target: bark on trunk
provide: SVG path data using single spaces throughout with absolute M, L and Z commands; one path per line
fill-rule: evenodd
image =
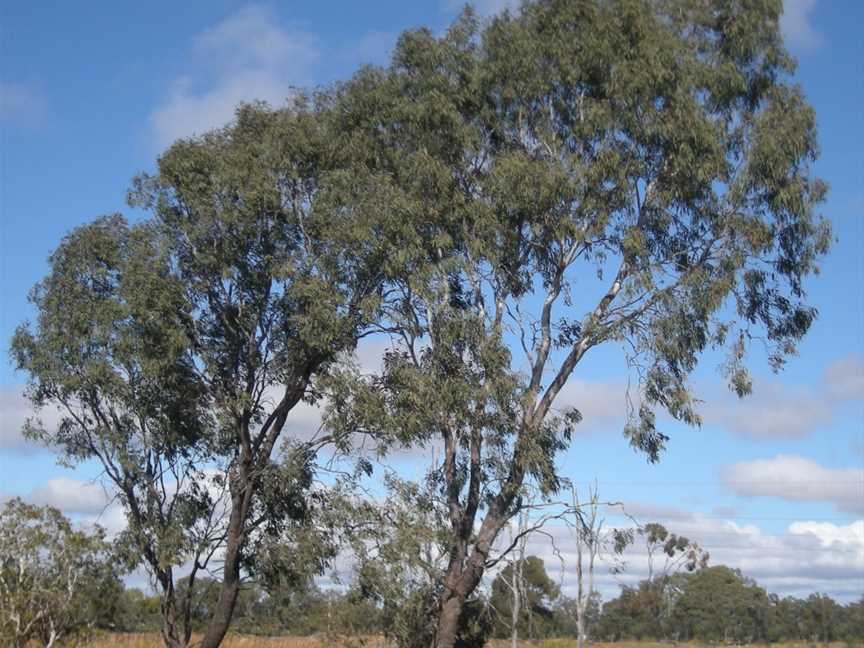
M 176 607 L 174 601 L 163 603 L 163 624 L 161 634 L 166 648 L 185 648 L 187 642 L 184 639 L 177 621 Z
M 230 626 L 241 585 L 241 566 L 243 549 L 249 532 L 248 519 L 260 483 L 255 474 L 269 463 L 271 454 L 286 422 L 288 415 L 303 396 L 313 371 L 326 358 L 322 357 L 310 361 L 292 388 L 287 389 L 280 403 L 264 423 L 257 438 L 253 441 L 250 431 L 250 415 L 243 416 L 238 422 L 238 436 L 241 446 L 239 462 L 231 483 L 232 503 L 226 538 L 226 551 L 223 563 L 223 578 L 216 606 L 208 622 L 200 648 L 219 648 Z
M 495 523 L 490 523 L 488 516 L 481 530 L 473 550 L 466 561 L 451 559 L 445 579 L 445 591 L 439 613 L 435 644 L 435 648 L 453 648 L 458 634 L 459 622 L 467 597 L 474 591 L 481 580 L 485 570 L 485 563 L 492 544 L 506 521 L 496 517 Z M 453 547 L 460 556 L 464 556 L 464 547 Z
M 201 643 L 201 648 L 217 648 L 223 640 L 230 625 L 240 588 L 239 578 L 229 583 L 224 582 L 212 616 L 208 624 L 205 635 Z
M 242 547 L 245 538 L 246 520 L 251 502 L 252 489 L 248 477 L 248 467 L 241 468 L 236 492 L 234 493 L 226 540 L 226 551 L 223 563 L 223 579 L 216 605 L 207 624 L 200 648 L 218 648 L 223 640 L 229 628 L 240 589 L 241 581 L 240 568 Z
M 443 601 L 438 622 L 436 638 L 435 648 L 454 648 L 457 637 L 459 628 L 459 622 L 465 602 L 465 597 L 453 592 L 450 597 Z
M 161 633 L 166 648 L 185 648 L 188 640 L 180 625 L 176 592 L 174 584 L 173 574 L 170 568 L 166 570 L 156 567 L 155 568 L 158 581 L 162 590 L 160 603 L 163 622 Z
M 520 611 L 521 577 L 521 562 L 518 562 L 519 567 L 518 572 L 515 563 L 511 572 L 512 578 L 512 594 L 511 617 L 511 648 L 518 648 L 518 624 Z

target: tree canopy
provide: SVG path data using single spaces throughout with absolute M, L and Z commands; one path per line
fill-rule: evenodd
M 512 630 L 510 626 L 513 598 L 512 588 L 514 584 L 520 589 L 520 609 L 517 623 L 520 636 L 532 639 L 540 635 L 534 629 L 543 625 L 545 620 L 552 616 L 552 606 L 560 594 L 560 586 L 548 576 L 543 560 L 536 556 L 527 556 L 521 563 L 513 562 L 504 567 L 495 577 L 492 582 L 489 602 L 496 616 L 496 626 L 494 630 L 497 636 L 509 636 Z M 517 578 L 512 577 L 517 570 Z
M 377 153 L 370 161 L 383 203 L 415 225 L 414 237 L 402 243 L 393 289 L 402 297 L 384 310 L 384 326 L 394 337 L 380 376 L 346 378 L 343 395 L 332 402 L 330 428 L 371 432 L 396 444 L 443 444 L 442 462 L 431 474 L 449 511 L 452 540 L 439 610 L 438 646 L 452 646 L 461 603 L 480 581 L 500 530 L 520 506 L 520 487 L 529 478 L 551 493 L 561 485 L 554 457 L 565 448 L 581 413 L 558 402 L 563 388 L 587 353 L 601 345 L 621 347 L 636 375 L 626 432 L 631 444 L 656 462 L 668 438 L 656 423 L 659 410 L 689 425 L 701 422 L 688 378 L 705 350 L 726 349 L 723 371 L 732 389 L 742 396 L 752 389 L 745 363 L 754 339 L 767 346 L 769 363 L 778 370 L 815 319 L 802 285 L 830 244 L 830 226 L 815 212 L 827 189 L 809 170 L 817 152 L 814 113 L 790 77 L 795 65 L 784 50 L 778 26 L 780 1 L 702 3 L 693 0 L 578 2 L 529 2 L 482 25 L 469 10 L 440 38 L 423 28 L 402 34 L 387 70 L 364 70 L 348 84 L 346 107 Z
M 375 436 L 381 454 L 397 447 L 442 447 L 441 461 L 427 475 L 446 523 L 443 569 L 433 585 L 436 647 L 454 646 L 465 604 L 497 557 L 498 534 L 521 507 L 526 481 L 549 496 L 563 484 L 556 462 L 583 415 L 561 393 L 586 356 L 600 346 L 621 349 L 634 373 L 625 433 L 631 445 L 657 462 L 669 436 L 657 423 L 659 412 L 692 426 L 701 422 L 689 378 L 702 354 L 717 349 L 728 385 L 742 397 L 752 389 L 746 363 L 752 347 L 767 348 L 770 365 L 778 370 L 815 319 L 803 285 L 830 244 L 830 225 L 816 212 L 827 186 L 811 173 L 817 150 L 815 115 L 791 77 L 795 68 L 778 31 L 781 0 L 536 0 L 482 24 L 469 8 L 440 38 L 425 28 L 403 33 L 387 68 L 365 67 L 349 80 L 276 110 L 260 105 L 242 106 L 230 126 L 173 144 L 159 159 L 157 173 L 136 178 L 129 199 L 151 215 L 134 225 L 113 214 L 71 232 L 51 258 L 49 275 L 33 291 L 37 320 L 19 327 L 12 344 L 15 361 L 28 375 L 34 404 L 60 406 L 64 417 L 57 431 L 32 423 L 28 434 L 60 447 L 66 461 L 98 460 L 115 486 L 129 517 L 129 556 L 146 561 L 162 589 L 165 642 L 185 646 L 191 636 L 190 601 L 177 599 L 174 571 L 191 562 L 187 592 L 195 592 L 194 577 L 224 547 L 222 583 L 202 645 L 215 648 L 227 631 L 244 575 L 320 568 L 333 552 L 300 557 L 291 533 L 314 534 L 323 495 L 312 487 L 315 450 L 324 442 L 346 449 L 355 433 Z M 302 402 L 317 402 L 327 390 L 327 434 L 321 438 L 295 437 L 279 451 L 292 411 Z M 390 339 L 382 371 L 367 376 L 337 363 L 363 336 L 375 333 Z
M 97 527 L 91 530 L 74 528 L 70 521 L 56 508 L 32 506 L 16 498 L 6 502 L 0 514 L 0 637 L 5 645 L 22 648 L 35 641 L 47 648 L 78 639 L 85 635 L 114 611 L 110 598 L 122 587 L 112 546 L 106 541 L 104 529 Z
M 309 493 L 315 449 L 334 438 L 291 437 L 281 450 L 276 446 L 295 406 L 321 397 L 312 383 L 344 352 L 349 352 L 373 321 L 381 293 L 382 262 L 386 255 L 386 216 L 373 223 L 360 209 L 344 209 L 341 193 L 354 161 L 325 113 L 326 96 L 277 110 L 257 105 L 241 106 L 233 124 L 198 138 L 177 142 L 160 157 L 157 174 L 135 179 L 129 201 L 151 211 L 152 217 L 130 224 L 119 215 L 105 216 L 70 233 L 50 258 L 50 273 L 31 293 L 38 319 L 17 329 L 12 345 L 13 357 L 30 378 L 29 397 L 36 406 L 58 405 L 63 417 L 57 430 L 31 420 L 26 434 L 60 448 L 65 461 L 98 460 L 119 496 L 130 522 L 125 533 L 131 562 L 145 561 L 163 591 L 163 635 L 168 646 L 184 646 L 191 637 L 191 600 L 176 598 L 175 571 L 189 561 L 191 583 L 216 552 L 224 550 L 223 587 L 205 635 L 204 646 L 217 646 L 228 627 L 243 575 L 269 571 L 319 570 L 328 554 L 299 556 L 283 549 L 291 544 L 289 529 L 306 525 L 319 497 Z

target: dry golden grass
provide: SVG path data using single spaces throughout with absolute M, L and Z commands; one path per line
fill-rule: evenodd
M 222 644 L 226 648 L 387 648 L 387 644 L 379 637 L 268 637 L 232 635 Z M 159 634 L 106 634 L 85 644 L 80 648 L 162 648 L 162 643 Z M 616 643 L 590 642 L 590 648 L 673 648 L 703 648 L 703 644 L 691 643 L 678 644 L 651 642 L 623 641 Z M 523 648 L 576 648 L 577 644 L 576 639 L 548 639 L 535 642 L 519 642 Z M 792 642 L 767 646 L 753 643 L 752 648 L 814 648 L 814 644 L 803 642 Z M 510 640 L 492 640 L 487 644 L 487 648 L 510 648 Z M 838 643 L 824 645 L 827 648 L 848 648 L 848 644 Z
M 588 642 L 589 648 L 737 648 L 736 645 L 713 644 L 693 642 L 684 642 L 680 643 L 670 642 L 636 641 L 621 641 L 619 642 Z M 826 644 L 816 644 L 801 641 L 770 644 L 749 643 L 748 648 L 817 648 L 850 648 L 849 644 L 841 642 L 834 642 Z M 527 648 L 577 648 L 577 639 L 549 639 L 532 642 L 520 642 L 520 646 Z M 493 640 L 487 643 L 487 648 L 510 648 L 510 640 Z
M 387 643 L 380 637 L 339 637 L 329 636 L 295 637 L 291 636 L 277 637 L 266 637 L 246 635 L 230 635 L 221 645 L 226 648 L 388 648 Z M 162 648 L 163 644 L 159 635 L 155 633 L 139 634 L 123 634 L 117 633 L 102 635 L 84 644 L 79 648 Z M 192 647 L 196 643 L 193 636 Z
M 380 648 L 385 648 L 386 644 L 381 637 L 333 637 L 329 636 L 307 637 L 266 637 L 247 635 L 231 635 L 221 644 L 225 648 Z M 109 634 L 103 635 L 85 644 L 80 648 L 162 648 L 163 644 L 159 635 L 154 633 L 147 634 Z M 193 637 L 192 646 L 196 644 L 195 637 Z

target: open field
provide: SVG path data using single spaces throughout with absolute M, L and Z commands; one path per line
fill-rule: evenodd
M 315 637 L 269 637 L 233 635 L 226 639 L 223 645 L 227 648 L 387 648 L 389 647 L 380 637 L 356 637 L 346 638 L 319 636 Z M 81 648 L 159 648 L 163 645 L 158 634 L 109 634 L 85 644 Z M 591 648 L 669 648 L 674 645 L 683 648 L 702 648 L 705 644 L 689 643 L 677 644 L 654 642 L 625 641 L 616 643 L 590 643 Z M 576 639 L 547 639 L 534 642 L 524 641 L 519 644 L 525 648 L 576 648 L 577 644 Z M 813 648 L 819 644 L 800 642 L 790 642 L 779 644 L 752 644 L 753 648 Z M 509 648 L 510 640 L 492 640 L 487 644 L 487 648 Z M 849 644 L 838 642 L 828 644 L 820 644 L 826 648 L 850 648 Z

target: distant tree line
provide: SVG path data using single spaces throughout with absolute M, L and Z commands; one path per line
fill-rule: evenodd
M 690 573 L 675 574 L 665 582 L 659 579 L 642 581 L 637 585 L 623 587 L 620 595 L 604 604 L 594 626 L 593 636 L 607 640 L 630 639 L 665 639 L 679 641 L 697 640 L 742 643 L 797 640 L 820 642 L 862 640 L 864 636 L 864 596 L 856 602 L 842 605 L 825 594 L 813 593 L 808 598 L 782 597 L 768 592 L 738 570 L 720 564 Z
M 0 512 L 0 643 L 24 647 L 34 640 L 43 646 L 52 646 L 96 632 L 160 632 L 163 623 L 162 596 L 124 585 L 120 543 L 106 541 L 104 529 L 77 529 L 56 508 L 32 506 L 14 498 Z M 589 595 L 583 626 L 589 639 L 609 641 L 632 639 L 742 643 L 800 640 L 812 642 L 859 641 L 864 637 L 864 597 L 844 606 L 825 594 L 813 594 L 805 599 L 772 595 L 738 570 L 721 565 L 708 567 L 702 560 L 690 571 L 661 571 L 634 585 L 623 585 L 619 596 L 603 603 L 596 590 Z M 395 559 L 382 580 L 396 585 L 399 592 L 384 588 L 367 569 L 374 564 L 359 565 L 349 587 L 322 589 L 312 581 L 247 581 L 240 591 L 234 613 L 233 632 L 262 635 L 385 635 L 399 648 L 419 646 L 428 640 L 422 609 L 429 601 L 430 582 L 406 577 L 401 555 L 392 547 L 385 553 Z M 498 571 L 488 587 L 471 598 L 460 623 L 457 644 L 463 648 L 481 648 L 489 637 L 511 637 L 515 620 L 519 638 L 575 637 L 580 631 L 578 598 L 565 595 L 538 556 L 521 556 Z M 201 633 L 218 605 L 221 585 L 217 579 L 201 576 L 177 581 L 177 598 L 190 601 L 188 627 Z M 522 592 L 516 615 L 511 607 L 513 586 Z M 413 537 L 423 525 L 410 528 Z M 661 525 L 645 525 L 656 532 Z
M 796 641 L 824 642 L 861 640 L 864 635 L 864 598 L 844 605 L 824 594 L 815 593 L 806 598 L 782 597 L 768 592 L 738 570 L 720 565 L 672 576 L 664 586 L 656 579 L 622 587 L 619 596 L 603 603 L 595 591 L 585 617 L 590 639 L 612 641 L 631 639 L 742 643 Z M 307 586 L 301 591 L 287 589 L 268 592 L 251 584 L 239 597 L 234 628 L 239 633 L 275 635 L 346 634 L 389 634 L 394 628 L 383 607 L 365 597 L 357 587 L 339 591 Z M 545 571 L 540 557 L 526 557 L 527 602 L 520 619 L 520 636 L 527 639 L 577 636 L 576 598 L 561 593 L 558 585 Z M 118 599 L 113 618 L 101 620 L 107 629 L 118 631 L 159 631 L 159 598 L 129 587 Z M 481 626 L 482 634 L 501 638 L 510 637 L 509 619 L 503 585 L 508 575 L 503 571 L 493 581 L 490 595 L 477 597 L 472 621 Z M 193 610 L 193 626 L 202 627 L 216 598 L 217 586 L 208 579 L 201 579 L 195 584 L 202 596 Z

